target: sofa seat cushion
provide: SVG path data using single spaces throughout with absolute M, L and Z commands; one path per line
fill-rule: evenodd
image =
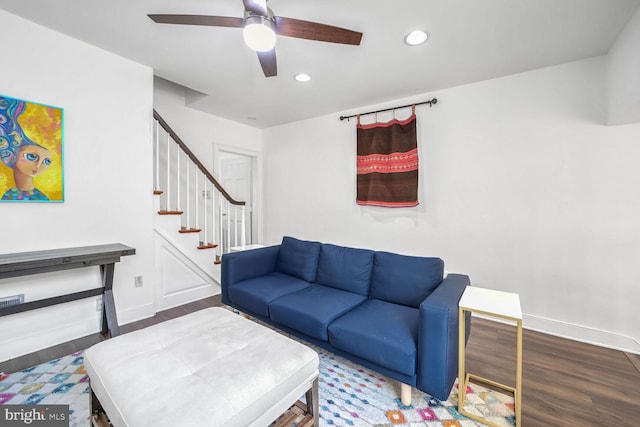
M 410 376 L 416 374 L 418 324 L 419 318 L 419 310 L 401 305 L 370 299 L 334 321 L 328 328 L 330 344 L 338 349 L 352 354 L 388 369 Z
M 374 251 L 362 249 L 344 247 L 328 244 L 322 244 L 321 246 L 318 264 L 317 281 L 319 284 L 351 292 L 357 293 L 364 296 L 368 295 L 373 265 Z
M 366 297 L 361 295 L 315 284 L 296 292 L 290 293 L 272 301 L 269 307 L 270 319 L 274 322 L 278 323 L 317 339 L 328 340 L 327 328 L 332 321 L 353 308 L 366 301 Z
M 320 251 L 320 243 L 300 240 L 291 237 L 285 236 L 280 245 L 276 270 L 282 273 L 288 274 L 308 282 L 314 282 L 316 278 L 318 259 Z
M 370 294 L 371 298 L 411 307 L 418 308 L 423 300 L 443 281 L 444 263 L 442 259 L 433 257 L 419 257 L 402 255 L 379 251 L 375 254 Z
M 269 316 L 269 304 L 274 300 L 284 295 L 295 292 L 310 286 L 310 283 L 295 277 L 277 272 L 256 278 L 245 280 L 231 285 L 228 290 L 230 301 L 239 309 L 244 308 L 255 314 L 268 318 Z

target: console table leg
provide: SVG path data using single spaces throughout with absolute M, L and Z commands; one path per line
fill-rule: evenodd
M 106 264 L 100 266 L 103 286 L 104 290 L 102 316 L 102 328 L 101 333 L 105 336 L 108 332 L 112 338 L 119 335 L 119 328 L 112 288 L 113 284 L 114 268 L 115 264 Z

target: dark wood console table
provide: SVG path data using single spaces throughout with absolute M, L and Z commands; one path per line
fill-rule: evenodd
M 102 280 L 102 287 L 23 303 L 8 307 L 0 308 L 0 317 L 7 315 L 18 313 L 100 295 L 102 296 L 102 323 L 101 334 L 119 335 L 119 330 L 112 289 L 115 263 L 120 261 L 120 256 L 135 255 L 135 249 L 121 244 L 107 244 L 101 245 L 8 254 L 0 255 L 0 279 L 28 275 L 93 266 L 99 266 Z

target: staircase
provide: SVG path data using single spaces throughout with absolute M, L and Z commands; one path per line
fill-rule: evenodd
M 201 298 L 219 293 L 221 256 L 233 247 L 250 245 L 252 241 L 247 241 L 247 229 L 249 225 L 246 219 L 245 202 L 235 200 L 221 185 L 159 114 L 154 109 L 154 207 L 157 213 L 154 220 L 155 258 L 158 281 L 156 300 L 156 309 L 165 309 Z

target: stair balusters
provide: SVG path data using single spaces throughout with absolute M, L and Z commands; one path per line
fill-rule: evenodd
M 252 244 L 246 240 L 248 224 L 245 217 L 245 202 L 234 200 L 168 125 L 156 111 L 154 111 L 154 193 L 160 197 L 161 209 L 158 214 L 182 214 L 182 232 L 198 232 L 200 242 L 199 249 L 212 249 L 217 247 L 215 257 L 217 261 L 222 254 L 229 252 L 233 247 Z M 184 167 L 180 165 L 184 157 Z

